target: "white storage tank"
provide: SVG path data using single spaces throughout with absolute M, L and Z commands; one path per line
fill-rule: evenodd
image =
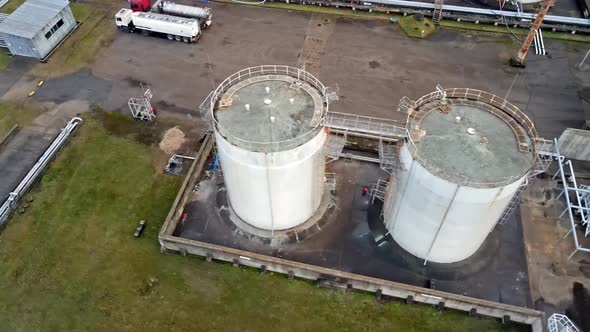
M 323 148 L 327 135 L 322 124 L 327 108 L 325 89 L 319 81 L 307 72 L 288 66 L 260 66 L 243 70 L 229 77 L 213 92 L 210 101 L 217 151 L 231 208 L 243 221 L 257 228 L 270 231 L 290 229 L 303 223 L 311 217 L 320 205 L 324 188 L 324 159 Z
M 534 126 L 528 117 L 504 99 L 482 91 L 471 89 L 449 89 L 432 93 L 418 100 L 409 112 L 407 125 L 409 137 L 400 148 L 400 171 L 390 182 L 384 207 L 384 222 L 393 239 L 404 249 L 413 255 L 426 260 L 439 263 L 449 263 L 461 261 L 471 256 L 479 249 L 526 178 L 534 163 L 534 140 L 537 136 Z

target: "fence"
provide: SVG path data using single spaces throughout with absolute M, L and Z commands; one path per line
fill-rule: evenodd
M 261 65 L 263 66 L 250 67 L 239 71 L 229 76 L 212 92 L 209 95 L 199 107 L 201 114 L 203 120 L 207 122 L 210 130 L 216 129 L 222 136 L 232 143 L 252 151 L 266 152 L 281 151 L 297 147 L 303 142 L 307 141 L 316 135 L 320 127 L 324 122 L 325 112 L 329 103 L 328 94 L 328 89 L 314 76 L 302 69 L 283 65 Z M 281 141 L 269 142 L 258 142 L 242 139 L 234 136 L 219 123 L 214 115 L 214 111 L 224 94 L 233 86 L 239 83 L 252 78 L 267 75 L 272 79 L 278 79 L 282 76 L 288 76 L 292 78 L 297 82 L 305 83 L 317 90 L 322 98 L 322 104 L 323 110 L 321 116 L 316 125 L 307 132 L 295 138 Z
M 463 88 L 455 88 L 442 91 L 436 91 L 428 94 L 415 101 L 411 107 L 415 111 L 408 113 L 407 125 L 409 128 L 408 143 L 407 145 L 410 152 L 415 159 L 419 160 L 420 164 L 436 175 L 442 172 L 422 156 L 418 147 L 415 142 L 411 128 L 414 122 L 411 118 L 418 118 L 418 122 L 425 114 L 418 115 L 423 111 L 427 112 L 432 109 L 426 107 L 427 104 L 437 100 L 448 99 L 459 99 L 480 102 L 488 106 L 486 110 L 502 118 L 512 129 L 517 138 L 520 151 L 525 152 L 532 150 L 534 158 L 532 167 L 538 157 L 535 143 L 538 137 L 538 134 L 533 123 L 528 116 L 521 111 L 515 106 L 506 100 L 490 93 L 475 89 Z M 509 184 L 523 177 L 526 174 L 506 177 L 494 182 L 483 182 L 474 180 L 459 174 L 447 174 L 442 175 L 448 180 L 460 185 L 483 188 L 488 187 L 497 187 Z M 460 102 L 463 104 L 469 104 L 469 102 Z

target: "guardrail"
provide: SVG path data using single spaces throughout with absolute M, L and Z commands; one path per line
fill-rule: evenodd
M 268 271 L 286 274 L 291 278 L 296 277 L 309 280 L 328 282 L 333 286 L 376 293 L 379 297 L 383 295 L 405 300 L 409 303 L 414 302 L 436 306 L 440 309 L 447 308 L 468 312 L 472 315 L 479 315 L 499 318 L 506 322 L 510 321 L 530 325 L 535 332 L 543 332 L 544 313 L 536 310 L 479 299 L 385 280 L 341 271 L 283 259 L 208 243 L 161 234 L 159 238 L 163 251 L 168 250 L 185 254 L 189 254 L 206 257 L 207 261 L 218 260 L 259 269 L 263 272 Z
M 407 136 L 407 131 L 405 126 L 401 126 L 393 120 L 345 113 L 333 112 L 327 112 L 325 119 L 325 126 L 337 130 L 348 133 L 359 133 L 375 139 L 388 138 L 400 139 Z
M 261 272 L 270 271 L 286 274 L 291 278 L 296 277 L 310 280 L 326 282 L 334 286 L 360 290 L 374 293 L 379 297 L 384 295 L 402 299 L 409 303 L 414 302 L 432 305 L 442 308 L 449 308 L 466 312 L 472 315 L 480 315 L 498 318 L 504 321 L 510 321 L 530 325 L 534 332 L 543 332 L 544 313 L 536 310 L 479 299 L 400 283 L 322 267 L 227 247 L 178 237 L 173 235 L 176 226 L 181 217 L 184 207 L 192 190 L 192 185 L 201 173 L 208 155 L 212 150 L 212 139 L 208 135 L 196 156 L 196 159 L 185 179 L 158 236 L 162 252 L 172 251 L 185 255 L 190 254 L 205 257 L 207 261 L 218 260 L 259 269 Z
M 263 65 L 259 66 L 246 68 L 231 75 L 221 82 L 217 88 L 212 92 L 208 96 L 199 107 L 202 118 L 209 123 L 209 129 L 216 128 L 219 133 L 229 141 L 239 146 L 244 147 L 252 151 L 265 152 L 269 152 L 285 150 L 297 147 L 317 134 L 318 129 L 322 123 L 329 103 L 327 89 L 316 77 L 302 69 L 283 65 Z M 323 100 L 324 111 L 316 126 L 312 127 L 309 131 L 295 138 L 281 141 L 269 142 L 259 142 L 246 140 L 232 135 L 230 131 L 224 128 L 217 120 L 214 113 L 223 95 L 233 86 L 241 82 L 254 77 L 267 75 L 280 75 L 292 77 L 298 81 L 306 83 L 318 91 Z
M 21 128 L 17 124 L 12 127 L 12 128 L 0 141 L 0 150 L 6 146 L 10 141 L 18 132 L 20 129 Z
M 15 190 L 10 193 L 8 198 L 0 208 L 0 230 L 4 227 L 9 217 L 18 204 L 23 195 L 28 191 L 38 176 L 42 173 L 45 168 L 67 141 L 78 125 L 82 122 L 82 118 L 75 117 L 70 120 L 57 137 L 47 149 L 15 189 Z
M 462 99 L 480 102 L 486 105 L 489 109 L 486 110 L 504 119 L 513 130 L 519 143 L 518 148 L 525 153 L 527 149 L 531 149 L 534 157 L 531 170 L 535 164 L 538 157 L 537 145 L 535 145 L 538 135 L 534 125 L 530 118 L 515 106 L 503 98 L 481 90 L 466 88 L 454 88 L 431 92 L 415 101 L 410 107 L 413 111 L 408 113 L 407 124 L 408 128 L 412 128 L 414 124 L 414 118 L 418 118 L 418 123 L 423 116 L 422 111 L 426 112 L 431 111 L 425 105 L 444 98 L 448 100 L 457 99 Z M 419 148 L 414 139 L 412 130 L 409 130 L 408 141 L 407 147 L 414 158 L 418 160 L 420 164 L 434 174 L 439 174 L 444 178 L 456 184 L 474 187 L 483 188 L 503 186 L 512 183 L 525 176 L 525 174 L 514 176 L 505 177 L 497 181 L 491 182 L 486 182 L 476 181 L 460 174 L 452 174 L 448 173 L 442 174 L 440 169 L 429 162 L 421 153 Z M 524 129 L 528 137 L 525 136 L 520 127 Z M 523 144 L 528 141 L 529 145 Z
M 435 7 L 433 3 L 415 1 L 397 0 L 373 0 L 353 1 L 347 2 L 343 1 L 321 0 L 272 0 L 276 2 L 283 2 L 292 4 L 315 5 L 324 7 L 347 8 L 372 12 L 413 14 L 420 13 L 427 15 L 432 15 Z M 443 19 L 479 23 L 484 23 L 496 25 L 501 25 L 508 24 L 512 27 L 517 27 L 525 29 L 530 28 L 531 21 L 535 18 L 536 13 L 525 13 L 513 11 L 450 5 L 442 5 Z M 546 15 L 542 27 L 546 29 L 551 29 L 554 31 L 564 31 L 590 33 L 590 19 L 551 15 Z

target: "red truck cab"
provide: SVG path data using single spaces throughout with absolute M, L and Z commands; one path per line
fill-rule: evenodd
M 151 7 L 151 5 L 150 0 L 130 0 L 130 9 L 134 12 L 146 12 L 150 11 Z

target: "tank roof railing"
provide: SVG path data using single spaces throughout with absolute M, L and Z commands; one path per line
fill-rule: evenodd
M 537 152 L 537 147 L 535 143 L 538 139 L 538 135 L 534 125 L 530 118 L 511 103 L 502 98 L 487 92 L 475 89 L 465 88 L 453 88 L 449 89 L 444 89 L 444 94 L 437 90 L 428 94 L 413 102 L 413 105 L 405 105 L 410 110 L 416 110 L 428 103 L 442 99 L 443 95 L 448 99 L 466 99 L 480 102 L 491 105 L 505 113 L 513 119 L 524 128 L 530 139 L 531 147 L 535 159 L 531 165 L 531 169 L 538 157 Z M 422 156 L 412 136 L 412 131 L 410 127 L 408 130 L 408 146 L 413 157 L 418 160 L 427 169 L 435 174 L 439 174 L 443 178 L 454 183 L 467 186 L 483 188 L 497 187 L 507 185 L 517 180 L 526 174 L 514 176 L 505 177 L 497 181 L 491 182 L 487 182 L 475 181 L 463 175 L 446 173 L 431 164 Z M 406 126 L 411 125 L 412 111 L 408 111 Z M 404 105 L 410 100 L 406 99 Z
M 255 152 L 276 152 L 291 149 L 299 146 L 314 137 L 317 133 L 317 128 L 323 126 L 329 103 L 327 92 L 327 88 L 314 76 L 308 72 L 300 68 L 282 65 L 262 65 L 243 69 L 231 75 L 221 82 L 215 90 L 211 92 L 199 107 L 202 118 L 208 124 L 209 130 L 217 129 L 219 133 L 231 143 Z M 232 135 L 230 131 L 222 127 L 217 120 L 214 114 L 215 108 L 224 94 L 232 86 L 249 78 L 270 75 L 289 76 L 297 80 L 308 84 L 317 90 L 323 99 L 324 105 L 324 110 L 318 123 L 307 132 L 297 137 L 286 140 L 271 142 L 258 142 L 245 140 Z
M 534 141 L 538 136 L 535 126 L 529 117 L 514 105 L 503 98 L 481 90 L 468 88 L 453 88 L 449 89 L 445 89 L 446 94 L 446 98 L 462 98 L 482 102 L 493 106 L 508 114 L 524 128 L 532 141 Z M 438 91 L 434 91 L 422 97 L 414 102 L 414 111 L 423 105 L 432 101 L 441 99 L 441 93 Z M 410 115 L 410 113 L 408 116 L 408 124 Z

